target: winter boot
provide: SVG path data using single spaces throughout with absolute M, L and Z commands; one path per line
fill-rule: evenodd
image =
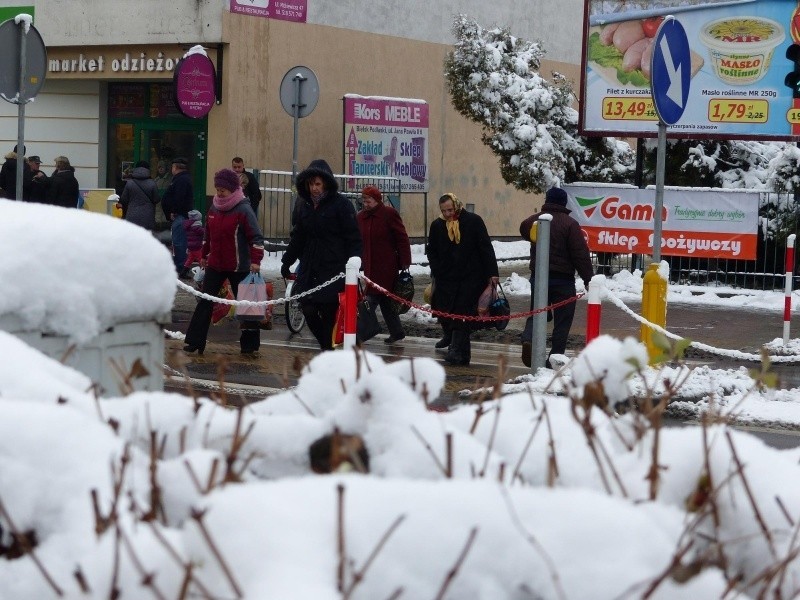
M 468 331 L 458 329 L 452 331 L 452 339 L 446 357 L 444 358 L 445 362 L 455 365 L 469 365 L 471 358 L 471 352 L 470 335 Z
M 446 349 L 450 346 L 452 339 L 452 329 L 450 325 L 441 322 L 441 324 L 443 331 L 443 336 L 440 340 L 436 342 L 435 347 L 436 350 Z

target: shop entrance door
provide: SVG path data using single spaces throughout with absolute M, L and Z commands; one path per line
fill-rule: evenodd
M 195 200 L 195 207 L 205 210 L 206 138 L 205 123 L 196 124 L 192 122 L 170 122 L 166 119 L 161 122 L 123 121 L 119 120 L 111 126 L 109 145 L 109 175 L 107 185 L 116 188 L 123 185 L 123 177 L 138 161 L 145 160 L 150 164 L 151 177 L 157 178 L 159 164 L 163 165 L 168 176 L 171 177 L 171 160 L 176 157 L 183 157 L 187 159 L 189 172 L 192 176 Z

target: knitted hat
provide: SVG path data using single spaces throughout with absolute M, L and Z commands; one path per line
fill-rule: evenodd
M 362 189 L 362 196 L 368 196 L 372 198 L 378 202 L 382 202 L 382 195 L 380 191 L 376 186 L 372 185 L 368 185 Z
M 188 218 L 194 221 L 201 221 L 202 219 L 202 213 L 199 211 L 195 209 L 188 211 Z
M 214 186 L 220 188 L 226 189 L 232 192 L 240 188 L 240 182 L 239 175 L 231 169 L 221 169 L 214 174 Z
M 568 198 L 567 193 L 563 189 L 554 187 L 549 189 L 546 193 L 545 198 L 545 203 L 554 204 L 562 206 L 566 206 Z

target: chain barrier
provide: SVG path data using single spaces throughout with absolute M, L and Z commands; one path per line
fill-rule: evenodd
M 289 298 L 284 297 L 263 301 L 231 300 L 212 295 L 202 292 L 176 278 L 177 287 L 194 295 L 199 298 L 221 304 L 236 306 L 264 306 L 284 304 L 288 301 L 293 301 L 312 294 L 337 281 L 345 277 L 345 273 L 340 273 L 329 280 L 315 287 L 300 293 L 294 294 Z
M 518 318 L 526 318 L 550 310 L 556 309 L 576 301 L 585 295 L 584 293 L 579 293 L 575 296 L 551 305 L 521 313 L 515 313 L 507 316 L 503 315 L 495 316 L 484 316 L 452 314 L 429 308 L 423 305 L 420 305 L 401 297 L 373 282 L 362 273 L 359 273 L 359 277 L 370 286 L 391 299 L 397 302 L 433 316 L 452 320 L 456 320 L 476 322 L 486 322 L 505 321 Z
M 613 304 L 642 324 L 660 333 L 673 340 L 682 340 L 686 338 L 670 332 L 658 325 L 649 321 L 636 313 L 624 304 L 625 303 L 606 287 L 603 291 L 605 298 L 609 299 Z M 757 354 L 747 353 L 736 350 L 718 348 L 698 342 L 691 341 L 690 346 L 697 349 L 708 353 L 726 357 L 757 362 L 762 362 L 762 356 Z M 768 358 L 772 363 L 791 363 L 800 362 L 800 356 L 796 355 L 769 355 Z
M 210 391 L 223 392 L 230 395 L 249 396 L 257 396 L 262 398 L 277 391 L 282 391 L 282 389 L 271 388 L 262 386 L 235 387 L 235 384 L 227 385 L 223 385 L 207 380 L 200 379 L 189 376 L 185 373 L 175 369 L 164 363 L 162 367 L 167 377 L 176 383 L 182 383 L 206 390 Z

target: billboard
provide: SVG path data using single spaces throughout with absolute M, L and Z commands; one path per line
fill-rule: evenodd
M 677 188 L 665 188 L 662 216 L 661 255 L 710 258 L 756 260 L 759 193 L 740 190 Z M 579 223 L 591 251 L 602 252 L 644 254 L 653 254 L 653 227 L 655 190 L 613 186 L 593 186 L 589 184 L 571 184 L 563 186 L 569 195 L 568 208 Z
M 427 192 L 429 184 L 428 169 L 428 145 L 429 107 L 426 101 L 415 99 L 379 97 L 369 97 L 349 94 L 344 97 L 344 171 L 347 175 L 370 178 L 391 177 L 400 179 L 400 192 Z
M 307 0 L 230 0 L 229 9 L 231 13 L 235 13 L 274 19 L 305 23 L 307 12 Z
M 683 116 L 667 130 L 670 137 L 777 140 L 800 140 L 800 100 L 784 82 L 786 75 L 794 70 L 794 62 L 786 58 L 786 48 L 800 40 L 800 7 L 796 0 L 586 0 L 582 65 L 580 131 L 586 135 L 656 136 L 658 119 L 653 106 L 650 77 L 650 63 L 656 31 L 666 15 L 673 15 L 686 30 L 690 49 L 690 91 Z

